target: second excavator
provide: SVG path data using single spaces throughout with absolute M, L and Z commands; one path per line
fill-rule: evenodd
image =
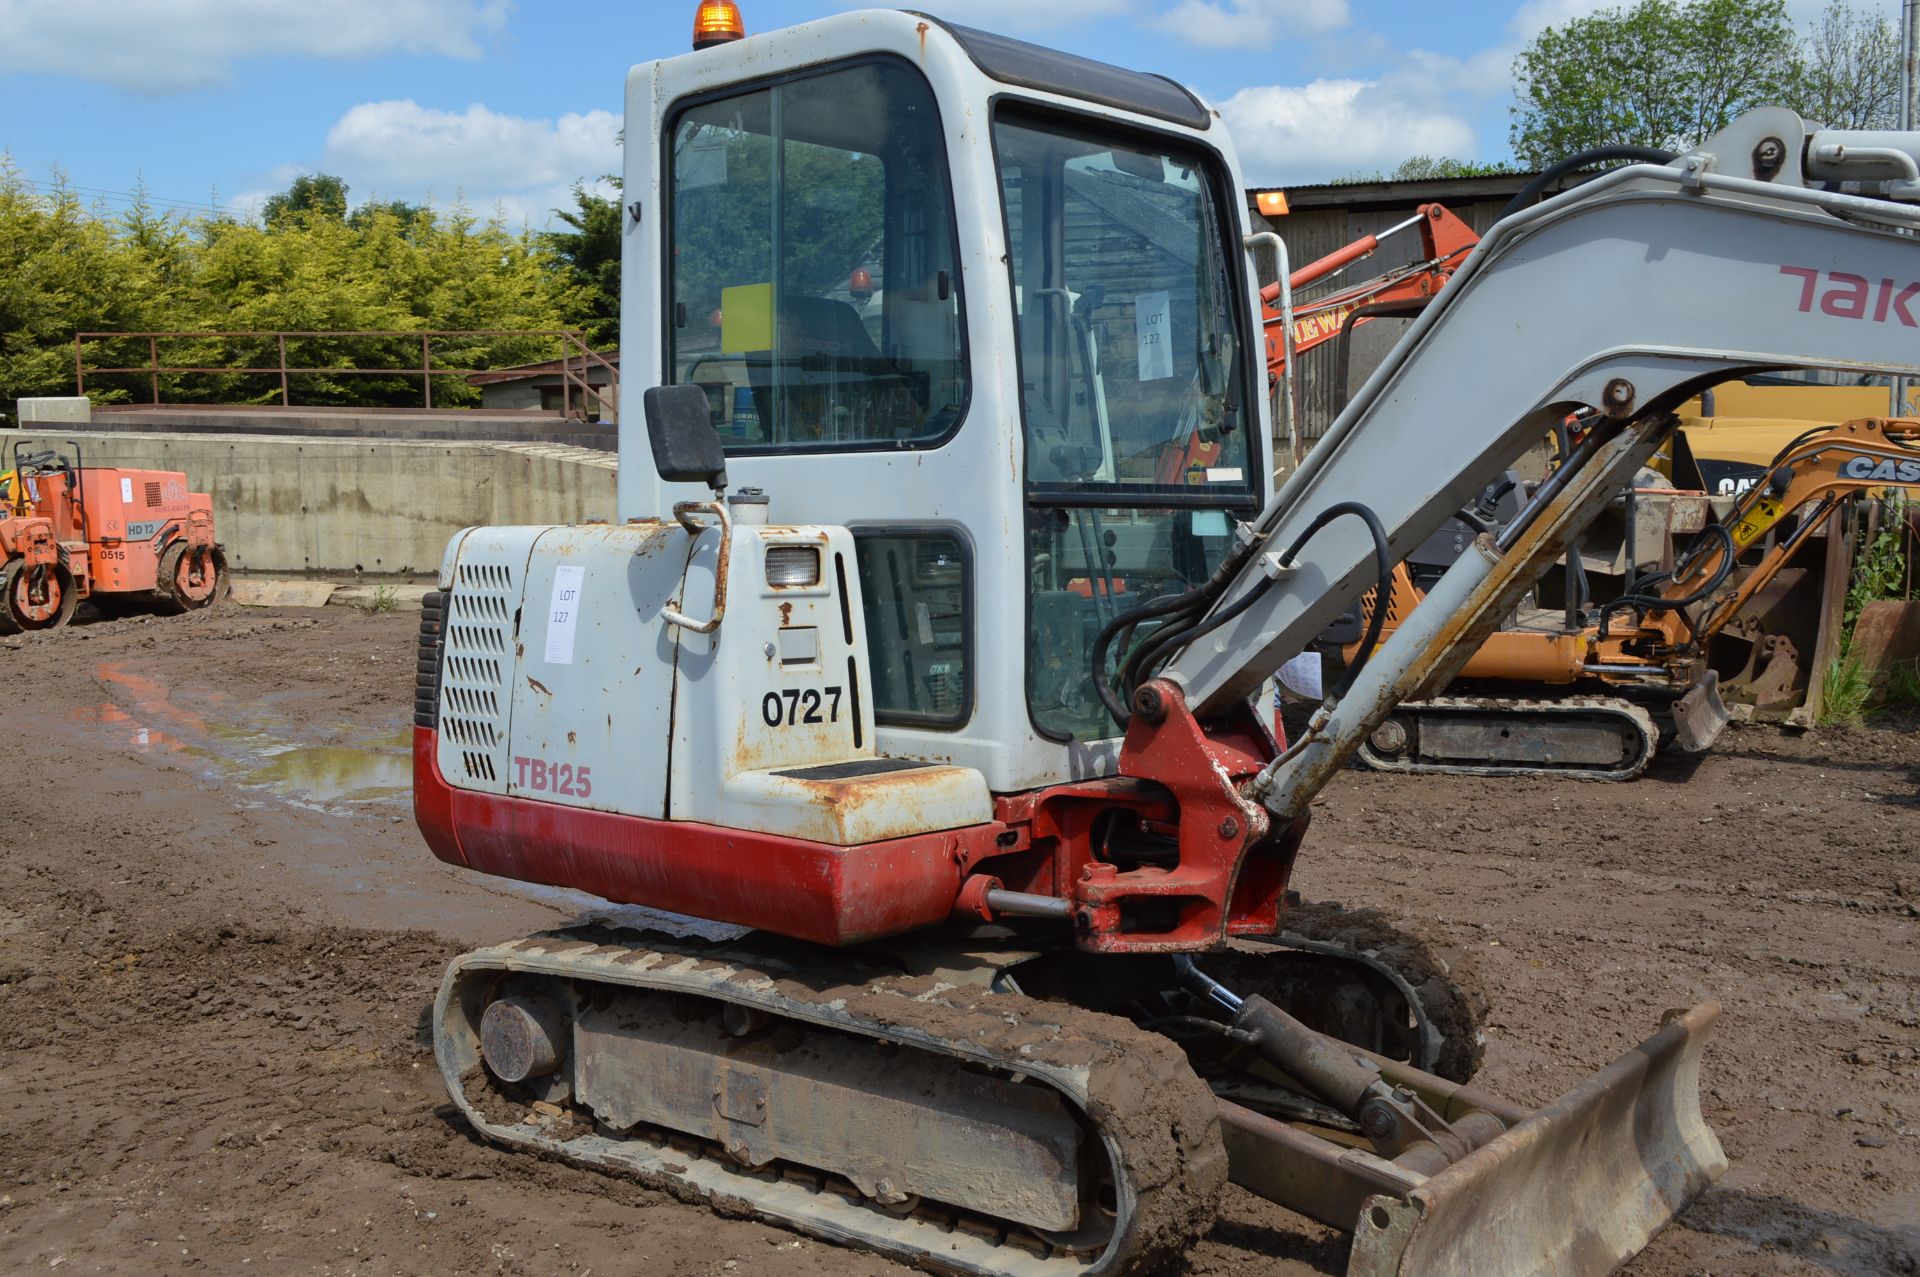
M 1694 754 L 1710 747 L 1730 718 L 1720 698 L 1709 646 L 1780 573 L 1847 496 L 1887 491 L 1920 492 L 1920 420 L 1863 419 L 1807 431 L 1787 445 L 1722 518 L 1708 522 L 1668 570 L 1631 580 L 1624 592 L 1598 606 L 1591 622 L 1569 626 L 1564 609 L 1522 608 L 1458 669 L 1453 681 L 1401 704 L 1370 736 L 1359 756 L 1374 769 L 1484 775 L 1557 774 L 1626 781 L 1643 772 L 1664 742 Z M 1411 573 L 1403 562 L 1394 572 L 1381 633 L 1389 634 L 1420 601 Z M 1361 610 L 1370 618 L 1376 596 L 1369 595 Z M 1357 659 L 1356 644 L 1344 656 Z

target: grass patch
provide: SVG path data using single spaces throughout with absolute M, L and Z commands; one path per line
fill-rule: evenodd
M 399 602 L 397 588 L 391 585 L 380 585 L 375 588 L 370 610 L 377 614 L 389 614 L 399 611 Z
M 1824 678 L 1818 720 L 1822 726 L 1857 726 L 1863 721 L 1872 696 L 1872 686 L 1866 670 L 1860 660 L 1852 654 L 1845 654 L 1829 662 Z
M 1888 681 L 1884 702 L 1887 708 L 1899 710 L 1909 710 L 1920 709 L 1920 660 L 1910 660 L 1901 663 L 1893 670 Z

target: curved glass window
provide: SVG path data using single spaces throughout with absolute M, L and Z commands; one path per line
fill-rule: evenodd
M 1027 696 L 1031 719 L 1044 734 L 1086 741 L 1115 736 L 1120 729 L 1095 695 L 1090 652 L 1095 635 L 1116 615 L 1164 595 L 1183 592 L 1205 581 L 1230 548 L 1233 519 L 1249 514 L 1258 496 L 1251 379 L 1262 372 L 1243 324 L 1239 277 L 1230 266 L 1239 253 L 1221 166 L 1200 152 L 1119 135 L 1084 120 L 1008 113 L 994 125 L 1017 311 L 1027 492 L 1028 609 Z
M 1018 320 L 1028 488 L 1084 496 L 1091 487 L 1146 496 L 1169 491 L 1250 499 L 1255 458 L 1248 411 L 1249 346 L 1242 339 L 1228 237 L 1234 224 L 1217 203 L 1216 165 L 1161 143 L 1127 143 L 1077 123 L 1013 116 L 995 125 Z
M 957 424 L 968 392 L 962 308 L 947 158 L 935 101 L 923 77 L 904 64 L 882 61 L 848 66 L 697 105 L 677 114 L 670 125 L 671 365 L 675 381 L 705 387 L 727 450 L 755 452 L 923 446 L 943 439 Z

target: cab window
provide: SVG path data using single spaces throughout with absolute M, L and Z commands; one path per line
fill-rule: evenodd
M 885 726 L 960 727 L 970 716 L 972 702 L 970 610 L 971 568 L 968 548 L 957 533 L 944 530 L 868 530 L 854 532 L 869 651 L 875 721 Z
M 956 428 L 968 393 L 961 291 L 944 136 L 932 94 L 921 74 L 904 64 L 883 60 L 835 69 L 690 107 L 671 121 L 671 294 L 669 340 L 674 379 L 706 389 L 716 426 L 729 451 L 754 453 L 929 446 Z

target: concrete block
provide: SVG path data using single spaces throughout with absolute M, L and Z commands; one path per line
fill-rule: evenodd
M 19 421 L 23 425 L 35 423 L 86 423 L 91 421 L 91 402 L 86 396 L 71 397 L 31 397 L 18 400 Z
M 366 610 L 378 610 L 383 599 L 388 600 L 388 611 L 422 611 L 424 596 L 437 587 L 430 585 L 362 583 L 335 589 L 327 600 L 328 605 L 357 607 Z
M 183 471 L 193 489 L 211 494 L 218 535 L 236 572 L 401 576 L 436 571 L 449 538 L 461 528 L 478 525 L 567 524 L 614 519 L 617 458 L 609 453 L 569 445 L 423 440 L 116 432 L 97 433 L 87 441 L 88 464 Z M 0 449 L 10 456 L 13 439 L 26 439 L 31 447 L 64 448 L 66 437 L 52 430 L 0 430 Z
M 338 588 L 333 582 L 277 578 L 241 578 L 233 581 L 231 591 L 232 601 L 245 606 L 282 607 L 324 607 Z

